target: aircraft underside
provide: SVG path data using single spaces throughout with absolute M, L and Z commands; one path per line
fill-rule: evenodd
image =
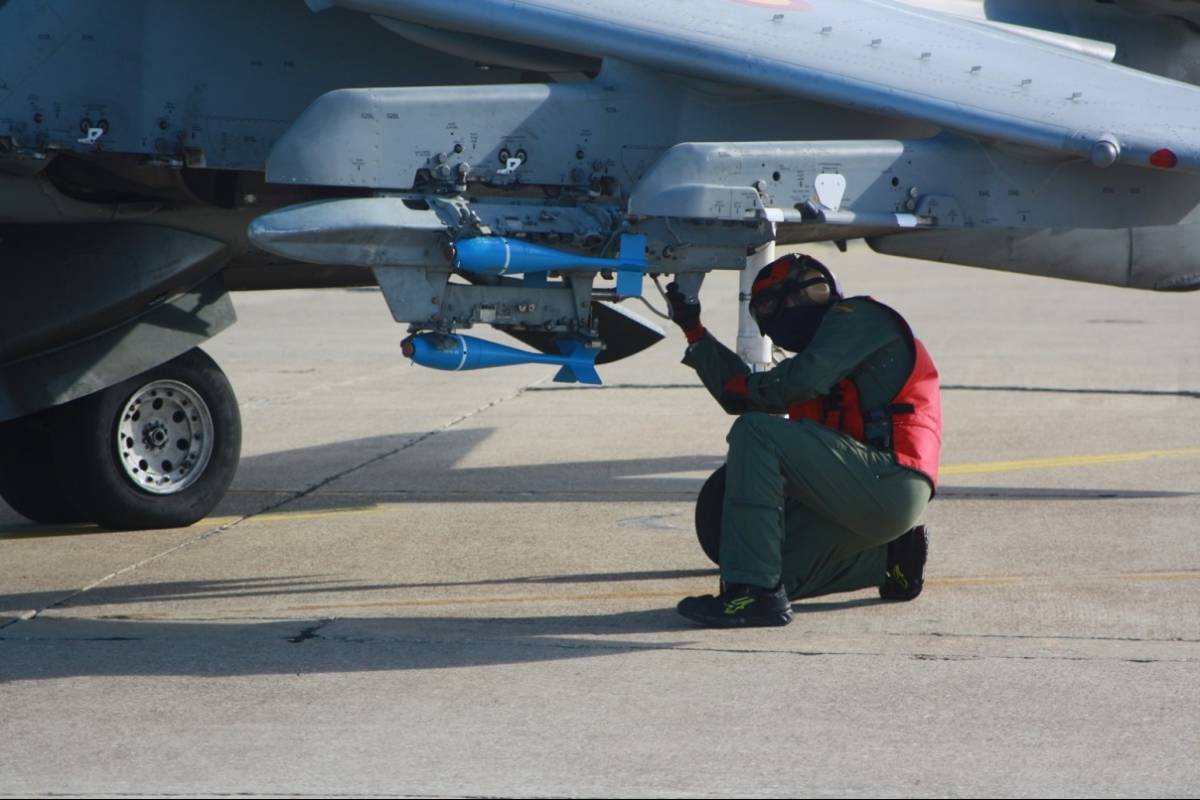
M 1087 159 L 1040 152 L 917 120 L 757 89 L 683 77 L 623 61 L 500 43 L 335 10 L 315 15 L 296 2 L 231 5 L 223 25 L 266 24 L 286 33 L 250 52 L 242 41 L 223 42 L 209 6 L 191 1 L 156 8 L 131 0 L 122 11 L 166 28 L 207 27 L 212 33 L 184 78 L 164 78 L 147 65 L 130 99 L 106 82 L 129 65 L 117 64 L 93 78 L 64 76 L 76 45 L 111 31 L 88 4 L 16 2 L 0 8 L 0 44 L 11 37 L 10 67 L 24 57 L 41 64 L 42 74 L 23 76 L 21 101 L 0 76 L 0 421 L 0 495 L 35 521 L 89 520 L 114 528 L 187 525 L 210 512 L 234 476 L 240 439 L 236 400 L 218 368 L 195 347 L 235 321 L 228 290 L 378 284 L 396 321 L 408 325 L 404 354 L 432 368 L 471 369 L 539 361 L 559 365 L 561 380 L 600 381 L 594 365 L 629 357 L 662 339 L 662 330 L 624 305 L 662 275 L 697 295 L 706 272 L 763 263 L 775 246 L 862 239 L 883 253 L 1145 289 L 1200 289 L 1199 179 L 1190 172 L 1125 165 L 1101 145 Z M 403 52 L 385 64 L 310 48 L 323 17 Z M 533 350 L 496 347 L 460 333 L 478 325 L 507 332 Z M 738 342 L 748 362 L 769 361 L 764 341 L 746 326 Z M 274 65 L 283 69 L 289 97 L 276 97 L 258 73 Z M 42 32 L 65 18 L 40 10 L 78 11 L 74 28 Z M 61 476 L 71 473 L 79 488 L 64 502 Z M 43 34 L 67 43 L 53 52 L 37 48 Z

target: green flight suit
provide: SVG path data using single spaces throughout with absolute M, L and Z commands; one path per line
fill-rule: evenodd
M 843 300 L 828 311 L 806 349 L 768 371 L 748 376 L 748 410 L 740 415 L 730 432 L 720 554 L 721 577 L 724 582 L 773 587 L 783 580 L 788 596 L 794 599 L 880 586 L 885 579 L 887 544 L 916 524 L 931 498 L 932 484 L 920 472 L 898 465 L 891 451 L 870 446 L 818 423 L 781 417 L 791 404 L 827 394 L 843 378 L 850 377 L 858 387 L 863 409 L 888 405 L 909 378 L 915 358 L 904 331 L 892 312 L 867 297 Z M 708 334 L 689 348 L 682 362 L 694 368 L 707 388 L 720 402 L 726 381 L 751 370 L 735 353 Z M 867 425 L 867 440 L 884 437 L 890 442 L 890 420 Z

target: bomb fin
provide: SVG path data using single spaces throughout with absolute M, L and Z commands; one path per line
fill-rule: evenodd
M 603 385 L 594 365 L 600 350 L 587 347 L 579 341 L 568 339 L 558 341 L 559 352 L 568 360 L 554 377 L 554 382 L 567 383 L 577 382 L 592 385 Z
M 646 249 L 647 237 L 643 235 L 624 234 L 621 238 L 619 257 L 620 266 L 617 275 L 616 293 L 618 297 L 640 297 L 642 293 L 643 280 L 646 267 Z

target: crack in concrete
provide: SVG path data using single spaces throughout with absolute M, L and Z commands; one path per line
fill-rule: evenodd
M 327 619 L 306 627 L 301 630 L 299 634 L 293 637 L 286 637 L 286 641 L 294 644 L 298 644 L 315 639 L 325 639 L 317 633 L 335 620 Z

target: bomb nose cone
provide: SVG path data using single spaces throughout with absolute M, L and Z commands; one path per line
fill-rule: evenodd
M 401 346 L 402 354 L 407 358 L 412 358 L 415 351 L 413 341 L 414 337 L 410 336 L 402 341 Z

